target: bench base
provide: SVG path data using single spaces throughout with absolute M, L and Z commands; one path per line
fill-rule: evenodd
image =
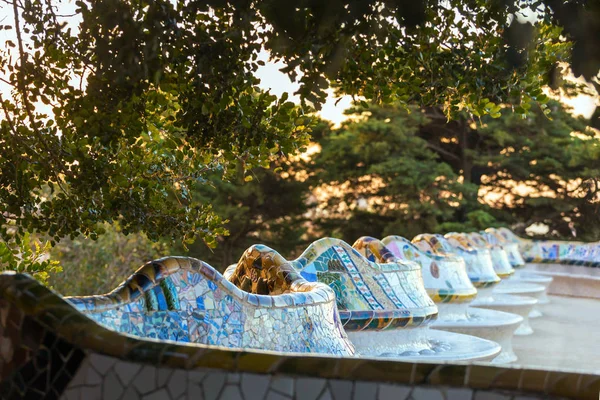
M 491 361 L 496 364 L 507 363 L 516 361 L 517 357 L 512 348 L 512 338 L 514 333 L 524 320 L 521 316 L 491 309 L 475 308 L 464 309 L 461 318 L 459 313 L 446 313 L 444 309 L 440 307 L 440 317 L 430 326 L 434 329 L 464 334 L 478 337 L 496 342 L 500 345 L 502 349 L 500 354 Z M 445 307 L 452 306 L 463 306 L 460 304 L 446 304 Z M 458 308 L 463 309 L 463 307 L 456 307 L 458 312 Z
M 402 361 L 429 361 L 433 362 L 452 361 L 491 361 L 500 353 L 501 348 L 498 343 L 472 336 L 456 333 L 437 330 L 421 327 L 422 328 L 378 331 L 370 331 L 348 332 L 348 337 L 354 345 L 359 357 L 393 358 Z
M 529 335 L 534 332 L 529 323 L 529 315 L 534 306 L 537 304 L 537 299 L 525 296 L 507 295 L 498 295 L 500 294 L 484 298 L 478 299 L 471 303 L 471 307 L 496 310 L 519 315 L 524 319 L 514 333 L 516 335 Z
M 512 281 L 504 281 L 494 289 L 494 293 L 502 295 L 514 295 L 531 297 L 539 301 L 542 295 L 545 293 L 546 289 L 544 286 L 528 283 L 520 282 L 516 280 Z M 537 318 L 542 316 L 541 312 L 535 305 L 529 314 L 529 318 Z
M 530 283 L 542 286 L 546 289 L 539 297 L 538 300 L 538 305 L 549 304 L 550 301 L 548 297 L 548 290 L 553 280 L 552 277 L 546 276 L 529 271 L 521 270 L 516 272 L 514 276 L 511 279 L 511 281 L 517 281 L 526 283 Z

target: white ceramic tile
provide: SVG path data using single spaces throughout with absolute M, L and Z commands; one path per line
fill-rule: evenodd
M 246 400 L 263 400 L 267 391 L 269 387 L 270 381 L 270 377 L 265 375 L 251 374 L 247 373 L 243 373 L 241 380 L 241 389 Z
M 317 400 L 324 388 L 326 383 L 326 379 L 314 378 L 297 378 L 296 381 L 296 391 L 295 395 L 297 400 Z
M 413 388 L 405 386 L 400 385 L 384 384 L 379 384 L 378 391 L 378 400 L 405 400 L 410 393 Z

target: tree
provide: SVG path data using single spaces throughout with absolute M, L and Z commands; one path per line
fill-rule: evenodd
M 215 212 L 227 221 L 224 226 L 231 234 L 218 237 L 218 245 L 216 249 L 210 249 L 203 243 L 188 244 L 188 254 L 206 261 L 219 270 L 223 270 L 228 266 L 238 261 L 245 250 L 258 242 L 265 244 L 289 255 L 302 250 L 304 246 L 310 243 L 311 237 L 307 235 L 308 227 L 306 213 L 309 207 L 308 198 L 310 194 L 308 182 L 301 176 L 300 161 L 282 158 L 271 164 L 271 169 L 257 168 L 252 170 L 245 180 L 241 173 L 233 180 L 212 179 L 212 185 L 203 185 L 195 191 L 194 196 L 202 203 L 211 203 Z M 246 182 L 248 176 L 253 178 Z
M 62 273 L 53 273 L 49 275 L 48 284 L 62 295 L 95 295 L 109 292 L 115 288 L 147 261 L 160 258 L 173 253 L 173 247 L 164 241 L 153 242 L 141 233 L 123 234 L 118 224 L 104 224 L 105 232 L 95 240 L 82 236 L 72 239 L 66 237 L 49 250 L 50 258 L 62 266 Z
M 6 243 L 14 227 L 17 243 L 28 231 L 48 235 L 53 241 L 82 234 L 94 238 L 104 232 L 104 223 L 118 222 L 124 233 L 143 231 L 154 241 L 160 237 L 188 241 L 199 238 L 214 247 L 217 235 L 223 232 L 222 221 L 209 204 L 195 201 L 190 194 L 218 174 L 228 178 L 261 166 L 267 166 L 280 155 L 301 151 L 308 140 L 309 129 L 306 114 L 319 105 L 328 86 L 381 103 L 393 101 L 424 106 L 442 105 L 448 118 L 463 110 L 482 115 L 497 115 L 499 102 L 529 103 L 552 78 L 552 68 L 560 61 L 568 61 L 571 44 L 561 36 L 561 30 L 542 19 L 536 26 L 509 21 L 523 7 L 507 2 L 472 1 L 424 2 L 416 8 L 401 0 L 383 2 L 259 1 L 78 1 L 72 19 L 61 14 L 49 0 L 2 1 L 2 11 L 10 11 L 11 20 L 1 28 L 15 33 L 0 52 L 1 80 L 11 91 L 0 98 L 3 116 L 0 127 L 0 235 Z M 260 90 L 253 74 L 259 66 L 257 55 L 262 46 L 287 63 L 290 76 L 300 71 L 302 108 Z M 512 39 L 517 31 L 527 33 L 531 40 L 524 44 Z M 537 1 L 524 6 L 537 8 Z
M 557 102 L 550 102 L 549 106 L 552 110 L 551 119 L 546 117 L 540 109 L 534 109 L 534 116 L 525 120 L 511 113 L 510 109 L 504 109 L 499 119 L 484 118 L 482 127 L 470 130 L 469 146 L 465 155 L 472 163 L 471 181 L 493 192 L 497 200 L 491 205 L 503 211 L 502 219 L 509 224 L 522 223 L 522 229 L 538 221 L 550 227 L 548 236 L 573 239 L 574 234 L 581 240 L 596 241 L 600 239 L 600 134 L 587 126 L 588 122 L 581 117 L 576 118 L 571 115 L 569 110 Z
M 357 121 L 350 122 L 323 136 L 321 153 L 315 156 L 312 166 L 315 185 L 328 186 L 333 194 L 327 199 L 329 208 L 338 204 L 339 214 L 324 214 L 319 224 L 325 235 L 331 232 L 350 241 L 367 234 L 377 237 L 395 234 L 411 237 L 418 233 L 482 229 L 491 225 L 524 223 L 524 227 L 536 222 L 542 222 L 550 226 L 551 234 L 569 238 L 572 227 L 585 239 L 598 240 L 600 233 L 598 229 L 600 200 L 600 139 L 582 118 L 575 118 L 558 102 L 548 101 L 553 119 L 548 119 L 546 109 L 532 107 L 533 118 L 523 119 L 508 107 L 500 108 L 500 118 L 485 117 L 477 121 L 465 115 L 449 123 L 438 108 L 406 110 L 397 106 L 358 108 L 350 111 L 363 117 Z
M 367 110 L 361 107 L 348 111 L 364 117 L 358 121 L 346 123 L 339 129 L 323 135 L 321 152 L 316 155 L 311 166 L 314 185 L 322 190 L 330 192 L 324 208 L 330 212 L 323 213 L 318 225 L 325 235 L 333 234 L 351 242 L 364 235 L 379 237 L 396 234 L 412 237 L 419 233 L 439 230 L 440 223 L 454 218 L 459 207 L 465 200 L 465 195 L 474 192 L 476 188 L 461 181 L 460 175 L 446 163 L 442 162 L 436 152 L 437 148 L 419 136 L 420 128 L 431 121 L 418 108 L 412 108 L 411 112 L 396 106 L 379 107 L 371 105 Z

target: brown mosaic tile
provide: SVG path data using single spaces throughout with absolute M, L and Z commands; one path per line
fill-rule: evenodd
M 520 377 L 519 384 L 518 388 L 527 391 L 537 391 L 541 392 L 545 391 L 546 384 L 546 380 L 549 373 L 548 371 L 539 370 L 535 370 L 525 369 Z
M 467 367 L 466 365 L 455 365 L 448 364 L 444 365 L 439 365 L 429 374 L 428 381 L 429 384 L 438 385 L 446 385 L 450 386 L 459 387 L 464 384 L 464 379 Z
M 468 365 L 465 374 L 465 378 L 464 385 L 470 388 L 477 389 L 489 389 L 494 387 L 494 383 L 502 367 L 494 367 L 478 365 Z M 515 381 L 515 385 L 517 384 Z
M 514 388 L 520 380 L 523 373 L 522 369 L 509 366 L 497 369 L 497 373 L 492 382 L 491 386 L 495 388 L 502 389 Z

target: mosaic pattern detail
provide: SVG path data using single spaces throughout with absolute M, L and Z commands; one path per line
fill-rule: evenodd
M 406 306 L 398 297 L 394 292 L 388 280 L 385 275 L 381 274 L 374 277 L 375 281 L 379 284 L 380 288 L 385 292 L 397 308 L 402 309 L 406 308 Z M 413 302 L 412 306 L 416 306 L 415 302 Z
M 489 249 L 494 270 L 501 279 L 507 278 L 514 274 L 515 271 L 510 262 L 507 253 L 501 245 L 488 242 L 484 236 L 476 232 L 471 232 L 473 233 L 464 234 L 470 241 L 473 246 L 477 249 Z
M 519 246 L 524 258 L 527 262 L 544 263 L 557 263 L 569 265 L 573 265 L 593 267 L 600 267 L 600 243 L 567 242 L 563 241 L 544 241 L 525 239 L 520 238 Z
M 335 295 L 326 285 L 308 282 L 292 269 L 279 269 L 274 273 L 277 279 L 255 279 L 255 289 L 262 285 L 267 289 L 265 295 L 252 294 L 239 289 L 206 263 L 195 259 L 183 257 L 169 257 L 147 263 L 110 294 L 105 295 L 65 298 L 76 308 L 98 323 L 114 331 L 152 339 L 197 343 L 239 348 L 250 348 L 289 352 L 312 352 L 342 355 L 353 354 L 353 349 L 342 327 L 335 303 Z
M 434 234 L 421 234 L 416 236 L 412 241 L 418 248 L 428 254 L 447 255 L 455 255 L 464 259 L 467 269 L 467 273 L 474 286 L 478 288 L 483 288 L 493 286 L 500 282 L 500 278 L 496 274 L 494 270 L 489 250 L 485 249 L 474 249 L 462 235 L 454 233 L 450 233 L 445 236 Z
M 501 230 L 498 230 L 494 228 L 489 228 L 482 232 L 481 233 L 487 242 L 493 245 L 500 245 L 505 251 L 508 257 L 509 262 L 513 268 L 520 268 L 525 266 L 525 262 L 520 252 L 518 242 L 514 242 L 513 240 L 508 238 L 503 235 Z
M 242 260 L 237 265 L 229 267 L 224 275 L 238 284 L 244 280 L 237 271 L 242 271 L 246 274 L 250 273 L 248 266 L 259 265 L 264 269 L 266 265 L 289 265 L 301 274 L 305 279 L 324 283 L 330 286 L 337 296 L 337 304 L 344 327 L 347 331 L 392 329 L 401 327 L 425 325 L 437 317 L 437 308 L 424 289 L 418 264 L 404 262 L 381 264 L 370 262 L 348 244 L 338 239 L 326 238 L 312 243 L 297 260 L 290 261 L 286 260 L 274 250 L 262 245 L 253 246 L 245 253 L 253 256 Z
M 478 293 L 468 277 L 464 260 L 458 257 L 446 255 L 427 254 L 419 249 L 411 242 L 401 236 L 389 236 L 380 241 L 371 237 L 363 237 L 357 240 L 353 246 L 355 248 L 369 259 L 373 259 L 379 262 L 393 262 L 400 260 L 415 262 L 421 266 L 422 276 L 427 293 L 437 303 L 459 303 L 472 301 Z
M 353 283 L 357 290 L 367 302 L 370 308 L 374 310 L 380 310 L 384 308 L 375 298 L 369 287 L 367 287 L 365 281 L 356 265 L 352 261 L 344 250 L 338 246 L 334 246 L 332 247 L 345 269 L 345 271 L 350 277 L 350 281 Z M 382 275 L 376 275 L 375 278 L 378 282 L 377 278 L 386 278 Z
M 600 386 L 600 375 L 494 366 L 399 362 L 394 360 L 345 358 L 255 352 L 172 342 L 159 342 L 117 333 L 106 329 L 85 317 L 62 298 L 26 275 L 0 273 L 0 396 L 5 398 L 82 400 L 102 398 L 113 399 L 214 399 L 218 400 L 327 399 L 383 400 L 388 398 L 417 400 L 438 398 L 448 400 L 457 398 L 476 400 L 486 398 L 517 400 L 525 397 L 536 400 L 565 398 L 596 399 Z
M 600 267 L 600 242 L 592 242 L 588 243 L 573 241 L 541 240 L 534 240 L 517 237 L 513 232 L 506 228 L 498 229 L 487 229 L 486 233 L 494 236 L 497 240 L 502 241 L 504 245 L 512 246 L 511 251 L 523 256 L 519 261 L 523 264 L 526 262 L 543 263 L 558 263 L 568 265 L 572 265 L 594 267 Z

